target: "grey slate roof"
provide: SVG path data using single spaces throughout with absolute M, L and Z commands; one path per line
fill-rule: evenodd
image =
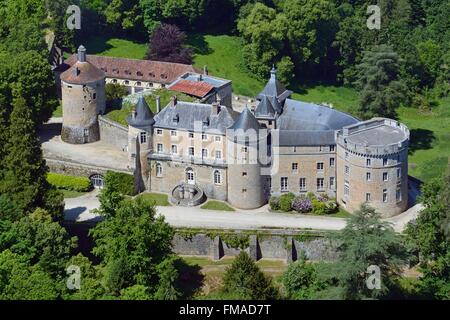
M 346 126 L 360 122 L 357 119 L 348 114 L 323 106 L 294 100 L 290 99 L 286 99 L 283 112 L 277 119 L 277 129 L 279 129 L 279 145 L 284 146 L 317 145 L 322 145 L 335 144 L 335 131 L 341 129 Z
M 219 114 L 213 114 L 213 106 L 210 104 L 192 103 L 188 102 L 178 101 L 175 106 L 169 105 L 155 116 L 155 123 L 154 127 L 169 129 L 174 129 L 192 131 L 201 131 L 219 134 L 225 134 L 227 128 L 233 124 L 235 115 L 233 111 L 221 105 Z
M 276 75 L 276 69 L 273 67 L 271 71 L 271 75 L 269 80 L 265 87 L 258 96 L 258 100 L 263 100 L 267 96 L 271 101 L 273 106 L 278 113 L 281 113 L 281 109 L 284 102 L 292 93 L 292 91 L 288 90 L 277 80 Z
M 134 118 L 130 115 L 127 119 L 127 121 L 130 126 L 137 127 L 141 127 L 150 126 L 154 124 L 155 123 L 154 116 L 145 99 L 142 95 L 140 97 L 136 106 L 135 112 L 135 116 Z
M 248 108 L 247 105 L 244 110 L 242 112 L 239 117 L 229 129 L 234 130 L 241 130 L 245 132 L 245 131 L 253 129 L 254 130 L 258 131 L 261 127 L 261 126 L 258 121 Z
M 268 118 L 272 119 L 274 118 L 276 113 L 275 109 L 272 104 L 271 99 L 270 99 L 266 96 L 264 96 L 257 106 L 255 112 L 255 116 L 258 118 Z

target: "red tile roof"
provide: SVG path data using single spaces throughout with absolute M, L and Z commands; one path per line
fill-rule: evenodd
M 87 55 L 87 61 L 98 68 L 105 72 L 107 78 L 111 78 L 124 79 L 128 80 L 154 82 L 165 84 L 170 84 L 180 76 L 188 72 L 200 72 L 191 65 L 157 61 L 120 58 L 91 55 Z M 72 66 L 77 60 L 77 55 L 73 55 L 64 62 L 70 66 Z
M 208 94 L 214 87 L 214 86 L 208 83 L 200 81 L 184 80 L 180 80 L 174 84 L 170 87 L 170 90 L 176 91 L 184 93 L 200 98 L 202 98 Z
M 105 73 L 90 63 L 86 62 L 79 62 L 77 61 L 73 66 L 61 74 L 61 80 L 67 83 L 74 84 L 86 84 L 91 82 L 95 82 L 101 80 L 105 78 Z

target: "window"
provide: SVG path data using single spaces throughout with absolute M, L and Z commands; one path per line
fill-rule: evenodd
M 222 157 L 221 152 L 222 151 L 219 150 L 215 151 L 215 158 L 217 159 L 221 159 Z
M 96 100 L 96 93 L 93 93 L 93 100 Z
M 335 189 L 335 177 L 330 177 L 330 189 Z
M 397 178 L 400 179 L 401 177 L 401 168 L 397 168 Z
M 195 184 L 195 182 L 194 171 L 190 168 L 189 167 L 186 171 L 186 179 L 188 184 Z
M 281 177 L 281 191 L 287 191 L 288 189 L 288 178 L 286 177 Z
M 292 171 L 294 172 L 298 172 L 298 163 L 292 163 Z
M 396 200 L 397 202 L 401 201 L 402 197 L 401 196 L 401 189 L 399 188 L 397 188 L 396 193 Z
M 306 191 L 306 178 L 300 178 L 300 182 L 299 187 L 300 187 L 300 191 Z
M 388 198 L 387 189 L 383 189 L 383 193 L 382 198 L 383 202 L 387 202 L 388 200 Z
M 162 135 L 163 133 L 162 129 L 158 129 L 156 130 L 157 134 L 158 135 Z
M 348 159 L 349 155 L 349 153 L 347 152 L 345 152 L 345 159 Z
M 215 136 L 215 140 L 216 142 L 220 142 L 221 140 L 221 136 Z
M 142 144 L 147 143 L 147 133 L 145 132 L 140 132 L 140 143 Z
M 344 171 L 347 176 L 349 173 L 349 166 L 345 166 Z
M 189 147 L 188 151 L 188 155 L 190 156 L 194 156 L 194 147 Z
M 242 193 L 246 193 L 247 191 L 247 189 L 242 189 Z
M 297 152 L 297 147 L 295 145 L 293 148 L 293 152 Z
M 383 172 L 383 181 L 388 181 L 388 173 L 387 172 Z
M 330 148 L 330 152 L 334 152 L 335 150 L 335 146 L 334 145 L 330 145 L 329 150 Z
M 159 163 L 157 163 L 156 166 L 156 176 L 158 177 L 162 177 L 162 165 Z
M 202 149 L 202 158 L 207 158 L 208 156 L 208 150 L 206 149 Z
M 245 177 L 247 177 L 247 172 L 242 172 L 242 176 Z
M 372 159 L 368 158 L 366 160 L 366 166 L 369 167 L 371 166 L 371 160 Z
M 127 80 L 126 79 L 124 83 L 126 84 L 124 85 L 129 85 L 129 81 Z
M 344 196 L 349 196 L 350 192 L 350 186 L 348 181 L 345 181 L 344 186 Z
M 157 151 L 158 153 L 162 153 L 163 151 L 163 144 L 157 144 Z
M 317 170 L 323 170 L 324 169 L 324 165 L 323 162 L 318 162 L 317 165 Z
M 177 145 L 173 145 L 172 144 L 171 149 L 172 154 L 177 154 L 178 153 L 177 149 Z
M 171 136 L 177 136 L 177 131 L 172 130 L 171 132 Z
M 324 190 L 324 178 L 317 178 L 317 190 L 319 191 Z
M 322 152 L 323 150 L 323 146 L 319 146 L 319 152 Z
M 215 171 L 214 172 L 214 183 L 217 184 L 221 184 L 221 175 L 219 171 L 217 170 Z
M 330 158 L 330 166 L 333 167 L 335 166 L 335 158 Z
M 202 140 L 207 140 L 208 138 L 206 134 L 202 134 Z
M 241 150 L 242 153 L 247 153 L 248 151 L 248 147 L 242 147 Z
M 189 131 L 189 136 L 188 134 L 189 138 L 194 138 L 194 133 L 190 132 Z
M 366 202 L 367 202 L 371 201 L 371 193 L 366 193 Z
M 387 166 L 388 164 L 388 159 L 387 158 L 383 158 L 383 166 Z
M 371 181 L 371 174 L 372 173 L 368 172 L 366 174 L 366 181 Z

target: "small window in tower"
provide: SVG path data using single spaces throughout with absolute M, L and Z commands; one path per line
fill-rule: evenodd
M 73 87 L 70 85 L 66 86 L 70 89 Z
M 141 144 L 147 143 L 147 133 L 145 132 L 141 132 L 140 135 L 140 140 Z
M 93 100 L 96 100 L 96 93 L 93 93 Z

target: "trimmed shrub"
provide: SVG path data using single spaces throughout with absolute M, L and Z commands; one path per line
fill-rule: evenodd
M 280 210 L 280 198 L 275 196 L 271 196 L 269 201 L 269 205 L 271 209 L 272 210 Z
M 92 190 L 92 186 L 91 182 L 88 178 L 84 177 L 71 176 L 67 175 L 60 174 L 54 173 L 48 173 L 47 177 L 47 181 L 57 189 L 62 189 L 80 192 L 87 192 Z
M 295 197 L 293 201 L 292 202 L 292 209 L 300 213 L 307 213 L 312 211 L 313 207 L 311 200 L 307 197 L 303 196 L 298 196 L 300 197 Z
M 133 175 L 123 173 L 108 171 L 105 176 L 105 187 L 108 187 L 117 192 L 124 195 L 133 196 L 137 193 L 135 186 L 134 179 Z
M 296 196 L 292 193 L 288 193 L 281 196 L 279 202 L 280 210 L 287 212 L 293 211 L 292 210 L 292 202 L 295 197 Z
M 321 201 L 317 199 L 313 199 L 312 201 L 313 209 L 313 213 L 318 215 L 322 215 L 326 214 L 327 210 L 326 205 L 326 203 Z

